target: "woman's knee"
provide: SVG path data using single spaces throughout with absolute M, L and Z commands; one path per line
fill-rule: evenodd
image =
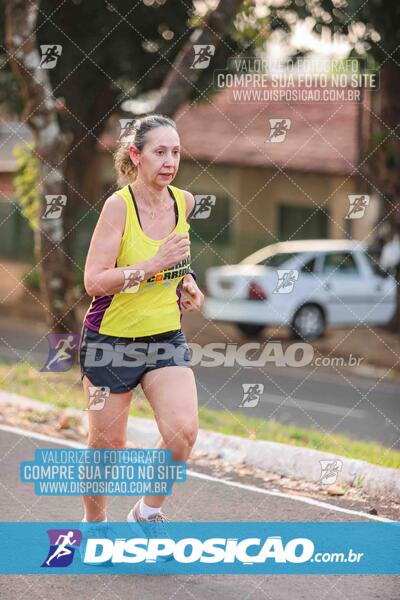
M 194 445 L 196 441 L 198 432 L 198 427 L 196 423 L 189 424 L 185 423 L 175 429 L 175 432 L 167 436 L 167 439 L 164 439 L 167 447 L 175 454 L 181 454 L 190 451 Z
M 185 436 L 188 444 L 191 449 L 194 445 L 196 441 L 198 433 L 198 427 L 197 423 L 192 425 L 192 426 L 185 430 Z

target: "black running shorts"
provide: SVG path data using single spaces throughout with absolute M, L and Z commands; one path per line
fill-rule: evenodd
M 109 388 L 111 393 L 122 393 L 131 390 L 136 387 L 145 373 L 157 369 L 169 366 L 192 366 L 191 359 L 191 352 L 186 340 L 185 336 L 181 330 L 176 330 L 150 336 L 134 338 L 116 337 L 98 333 L 84 326 L 82 332 L 79 351 L 82 380 L 85 374 L 93 386 Z

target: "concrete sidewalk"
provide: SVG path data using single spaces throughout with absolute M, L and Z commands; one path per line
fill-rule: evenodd
M 230 464 L 238 466 L 246 465 L 285 477 L 317 483 L 320 479 L 321 471 L 320 461 L 339 461 L 341 468 L 337 477 L 337 484 L 360 489 L 370 496 L 382 496 L 400 504 L 400 470 L 381 467 L 362 461 L 301 447 L 266 441 L 255 441 L 235 436 L 200 429 L 194 449 L 195 452 L 217 457 Z M 129 416 L 127 440 L 141 447 L 154 447 L 159 437 L 157 426 L 154 420 Z M 8 392 L 0 391 L 0 409 L 5 410 L 8 404 L 23 410 L 33 410 L 43 414 L 57 408 L 50 405 Z M 87 430 L 87 412 L 69 408 L 62 419 L 74 418 L 85 433 Z

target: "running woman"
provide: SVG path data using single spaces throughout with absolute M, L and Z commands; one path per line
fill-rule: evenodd
M 193 194 L 170 185 L 177 173 L 180 159 L 180 142 L 174 121 L 161 115 L 150 115 L 136 122 L 134 129 L 129 131 L 129 144 L 121 141 L 115 155 L 115 165 L 121 186 L 123 180 L 126 184 L 106 200 L 93 234 L 85 266 L 84 281 L 86 290 L 93 299 L 84 319 L 80 350 L 81 371 L 86 398 L 98 388 L 109 388 L 110 392 L 101 410 L 89 410 L 88 448 L 125 448 L 127 421 L 133 389 L 140 383 L 153 411 L 161 437 L 156 447 L 172 450 L 173 460 L 186 461 L 196 440 L 198 427 L 197 394 L 194 376 L 190 365 L 189 348 L 181 328 L 181 306 L 188 310 L 200 309 L 204 299 L 190 268 L 189 216 L 195 205 Z M 159 342 L 171 344 L 175 350 L 172 357 L 157 356 L 155 363 L 126 366 L 111 359 L 106 366 L 95 366 L 87 360 L 89 348 L 97 344 L 126 345 L 135 342 Z M 127 517 L 127 521 L 160 524 L 167 519 L 161 510 L 165 496 L 144 496 L 133 506 Z M 84 496 L 84 522 L 107 522 L 106 496 Z

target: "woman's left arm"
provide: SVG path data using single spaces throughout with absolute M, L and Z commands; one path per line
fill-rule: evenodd
M 189 311 L 200 309 L 204 301 L 204 296 L 197 285 L 196 279 L 190 273 L 184 276 L 182 283 L 182 289 L 184 292 L 182 299 L 182 306 Z M 189 191 L 184 191 L 184 193 L 186 204 L 186 219 L 191 214 L 195 206 L 195 200 L 193 195 Z
M 194 197 L 191 193 L 187 191 L 183 191 L 185 197 L 186 205 L 186 219 L 189 217 L 193 210 L 195 205 L 195 201 Z

